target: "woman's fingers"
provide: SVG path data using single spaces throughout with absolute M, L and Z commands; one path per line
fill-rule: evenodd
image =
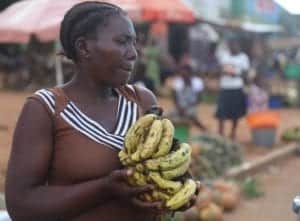
M 202 185 L 200 181 L 196 181 L 196 186 L 197 184 L 196 191 L 195 195 L 198 195 L 202 188 Z
M 147 209 L 154 210 L 158 212 L 161 210 L 162 210 L 162 203 L 160 202 L 145 202 L 134 197 L 132 200 L 133 204 L 141 208 Z
M 128 191 L 129 195 L 134 196 L 132 197 L 139 195 L 153 190 L 153 186 L 151 185 L 144 185 L 146 186 L 138 187 L 128 187 Z

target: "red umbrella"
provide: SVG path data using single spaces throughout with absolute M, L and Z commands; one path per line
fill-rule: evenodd
M 36 35 L 41 41 L 50 41 L 56 39 L 58 36 L 60 23 L 66 11 L 75 4 L 80 2 L 84 2 L 84 0 L 60 0 L 56 1 L 52 0 L 23 0 L 12 5 L 5 10 L 0 15 L 0 42 L 15 42 L 24 43 L 28 42 L 32 34 Z M 135 21 L 144 21 L 163 20 L 173 22 L 193 22 L 195 19 L 193 11 L 186 6 L 179 0 L 107 0 L 107 2 L 113 3 L 118 5 L 128 12 L 129 16 Z

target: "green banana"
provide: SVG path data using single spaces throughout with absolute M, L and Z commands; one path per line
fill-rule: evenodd
M 191 179 L 187 179 L 189 180 L 186 180 L 182 188 L 166 202 L 166 207 L 170 209 L 170 210 L 174 210 L 178 209 L 188 203 L 194 195 L 196 191 L 197 186 L 195 181 Z
M 191 158 L 190 158 L 186 160 L 183 164 L 176 168 L 169 170 L 161 171 L 161 174 L 164 179 L 171 180 L 175 178 L 179 177 L 185 174 L 188 170 L 191 162 Z
M 171 150 L 173 138 L 174 137 L 175 129 L 171 121 L 167 119 L 163 119 L 162 122 L 163 128 L 162 137 L 158 145 L 158 150 L 157 152 L 153 154 L 152 158 L 157 158 L 166 155 Z
M 174 151 L 167 155 L 156 159 L 150 159 L 145 162 L 145 166 L 150 170 L 162 170 L 162 171 L 176 168 L 180 165 L 184 163 L 185 161 L 191 157 L 191 147 L 186 143 L 181 143 L 179 149 L 175 151 Z
M 157 149 L 157 145 L 159 144 L 161 137 L 163 128 L 162 121 L 160 120 L 154 120 L 154 122 L 152 124 L 148 134 L 146 138 L 144 143 L 143 148 L 140 153 L 140 157 L 143 159 L 147 159 L 150 158 Z
M 157 119 L 157 115 L 153 114 L 148 114 L 141 117 L 130 127 L 125 136 L 124 143 L 126 151 L 129 155 L 135 152 L 137 147 L 138 141 L 139 143 L 139 139 L 144 133 L 144 129 L 150 126 L 155 119 Z
M 161 177 L 159 173 L 154 172 L 150 172 L 149 174 L 149 178 L 161 189 L 168 191 L 169 193 L 173 193 L 173 194 L 179 191 L 182 186 L 182 183 L 178 181 L 167 180 Z

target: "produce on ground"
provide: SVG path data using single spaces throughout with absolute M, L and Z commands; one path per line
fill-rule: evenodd
M 300 127 L 293 127 L 295 128 L 290 128 L 285 130 L 282 134 L 282 140 L 287 141 L 299 141 L 300 139 Z
M 215 179 L 224 175 L 227 170 L 242 163 L 241 146 L 225 138 L 218 135 L 202 134 L 191 139 L 193 150 L 192 149 L 193 158 L 192 163 L 191 170 L 194 176 L 201 180 L 211 180 Z
M 180 218 L 181 221 L 223 221 L 223 213 L 232 211 L 238 206 L 240 199 L 240 190 L 239 186 L 235 183 L 231 181 L 218 180 L 208 185 L 208 184 L 203 186 L 198 196 L 196 206 L 189 210 L 184 213 Z

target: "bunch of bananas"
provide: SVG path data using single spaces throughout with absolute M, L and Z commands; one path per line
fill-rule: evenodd
M 149 202 L 158 201 L 163 202 L 165 207 L 170 210 L 176 210 L 188 203 L 196 192 L 196 185 L 195 181 L 189 178 L 184 179 L 184 175 L 187 173 L 191 160 L 191 147 L 186 143 L 173 142 L 174 140 L 174 127 L 171 121 L 165 118 L 160 120 L 156 114 L 146 114 L 138 119 L 136 123 L 129 129 L 125 137 L 124 144 L 125 148 L 119 152 L 119 157 L 122 164 L 128 168 L 133 169 L 133 174 L 128 181 L 131 185 L 138 186 L 142 186 L 148 184 L 152 184 L 156 187 L 152 192 L 141 195 L 141 199 Z

